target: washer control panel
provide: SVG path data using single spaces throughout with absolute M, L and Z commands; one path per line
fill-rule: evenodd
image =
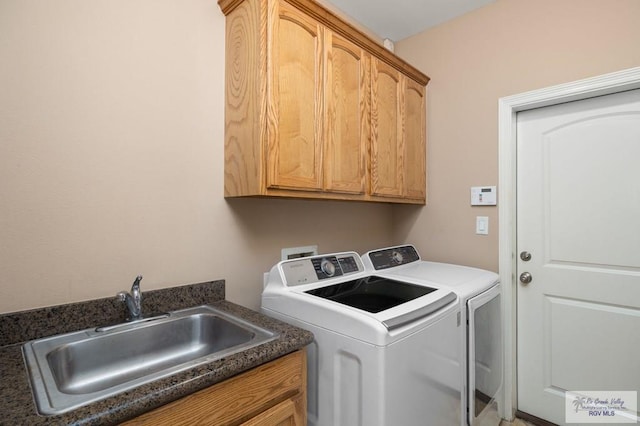
M 360 258 L 356 252 L 348 252 L 346 253 L 332 254 L 295 259 L 284 261 L 280 263 L 285 283 L 289 286 L 308 284 L 328 279 L 356 273 L 364 271 L 364 267 Z
M 420 260 L 417 250 L 412 246 L 400 246 L 369 252 L 368 254 L 371 262 L 375 270 L 385 269 L 406 264 Z
M 312 258 L 312 262 L 318 279 L 330 278 L 335 276 L 339 276 L 343 275 L 342 271 L 339 264 L 336 256 L 327 256 L 329 257 Z

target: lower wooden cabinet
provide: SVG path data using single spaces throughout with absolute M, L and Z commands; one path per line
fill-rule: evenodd
M 125 425 L 169 425 L 174 426 L 185 425 L 232 425 L 263 426 L 306 425 L 306 353 L 303 349 L 255 368 L 239 375 L 144 414 L 125 423 Z

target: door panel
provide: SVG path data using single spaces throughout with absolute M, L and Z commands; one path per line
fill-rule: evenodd
M 547 166 L 545 180 L 549 189 L 547 197 L 549 237 L 548 244 L 549 262 L 557 262 L 586 265 L 590 267 L 595 264 L 625 267 L 640 268 L 640 238 L 627 238 L 629 232 L 640 237 L 640 223 L 637 219 L 640 212 L 640 195 L 637 182 L 631 178 L 640 158 L 640 143 L 637 132 L 632 130 L 640 121 L 640 115 L 619 113 L 608 115 L 600 115 L 569 122 L 560 127 L 547 131 L 543 140 Z M 614 226 L 590 226 L 604 221 Z M 571 165 L 571 174 L 567 174 L 567 165 Z
M 370 58 L 368 54 L 351 42 L 327 30 L 327 83 L 325 100 L 327 110 L 325 131 L 326 137 L 325 186 L 328 191 L 364 194 L 365 174 L 365 155 L 369 136 L 370 110 L 369 76 Z
M 565 424 L 565 391 L 585 390 L 640 391 L 640 364 L 636 361 L 640 348 L 640 259 L 640 167 L 636 164 L 640 154 L 640 90 L 547 107 L 519 113 L 517 120 L 517 252 L 528 251 L 532 256 L 528 262 L 518 258 L 518 275 L 528 271 L 534 279 L 528 284 L 519 283 L 517 291 L 518 321 L 518 409 L 557 424 Z
M 372 195 L 389 196 L 402 196 L 402 191 L 402 137 L 400 101 L 401 86 L 400 75 L 398 71 L 374 58 L 372 69 L 372 91 L 371 108 L 372 118 L 371 189 Z
M 638 386 L 638 377 L 640 377 L 640 365 L 637 352 L 623 351 L 614 357 L 625 368 L 610 368 L 611 356 L 610 350 L 594 351 L 594 342 L 600 347 L 617 348 L 620 340 L 636 335 L 640 329 L 640 310 L 608 305 L 607 304 L 555 297 L 545 297 L 544 310 L 546 321 L 552 324 L 545 343 L 551 347 L 543 363 L 549 367 L 545 373 L 545 386 L 570 390 L 604 389 L 621 390 L 635 390 Z M 584 370 L 576 367 L 576 353 L 589 354 L 590 365 L 589 374 L 585 377 Z M 576 324 L 588 332 L 576 333 Z
M 405 191 L 404 195 L 411 198 L 422 199 L 426 199 L 426 151 L 425 136 L 426 132 L 425 125 L 426 120 L 425 111 L 425 87 L 409 79 L 404 79 L 406 86 L 406 90 L 402 91 L 405 95 L 405 105 L 404 112 L 405 118 L 403 126 L 404 140 L 404 185 Z
M 278 18 L 274 20 L 274 27 L 270 34 L 277 39 L 270 44 L 272 60 L 277 62 L 276 66 L 269 67 L 272 77 L 271 105 L 275 106 L 268 112 L 269 120 L 268 151 L 269 159 L 268 186 L 294 189 L 315 190 L 322 190 L 322 95 L 323 85 L 322 30 L 321 25 L 284 2 L 276 2 Z

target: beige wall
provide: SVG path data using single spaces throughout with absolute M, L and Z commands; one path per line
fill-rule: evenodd
M 359 251 L 403 241 L 415 242 L 424 257 L 497 269 L 497 208 L 469 207 L 469 186 L 497 184 L 497 99 L 503 96 L 640 65 L 640 3 L 636 0 L 504 0 L 396 44 L 396 51 L 433 78 L 428 87 L 429 155 L 429 205 L 422 207 L 286 200 L 224 200 L 223 193 L 224 18 L 214 0 L 0 0 L 0 313 L 112 295 L 128 287 L 136 274 L 144 274 L 143 290 L 226 278 L 228 299 L 253 308 L 258 306 L 263 272 L 278 260 L 281 247 L 318 244 L 323 252 L 352 249 Z M 490 215 L 490 236 L 474 235 L 475 215 Z
M 0 313 L 108 296 L 129 287 L 136 274 L 144 274 L 143 290 L 226 278 L 228 299 L 253 308 L 259 306 L 263 272 L 279 260 L 281 247 L 318 244 L 321 251 L 364 250 L 392 243 L 391 206 L 287 200 L 224 200 L 223 194 L 224 18 L 215 0 L 0 0 Z
M 394 209 L 395 236 L 397 241 L 413 241 L 424 258 L 466 264 L 497 270 L 498 260 L 497 207 L 469 207 L 469 187 L 480 185 L 498 185 L 498 98 L 633 67 L 640 66 L 640 0 L 499 0 L 490 5 L 396 44 L 396 53 L 427 73 L 432 79 L 428 87 L 428 206 L 423 209 Z M 475 219 L 478 215 L 490 217 L 490 236 L 475 236 Z

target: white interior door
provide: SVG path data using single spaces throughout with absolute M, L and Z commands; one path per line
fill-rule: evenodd
M 517 280 L 517 379 L 518 409 L 557 424 L 565 424 L 565 390 L 593 390 L 640 391 L 640 90 L 626 92 L 521 112 L 517 118 L 517 255 L 528 251 L 531 260 L 518 259 L 517 275 L 529 273 L 532 279 L 527 285 Z

